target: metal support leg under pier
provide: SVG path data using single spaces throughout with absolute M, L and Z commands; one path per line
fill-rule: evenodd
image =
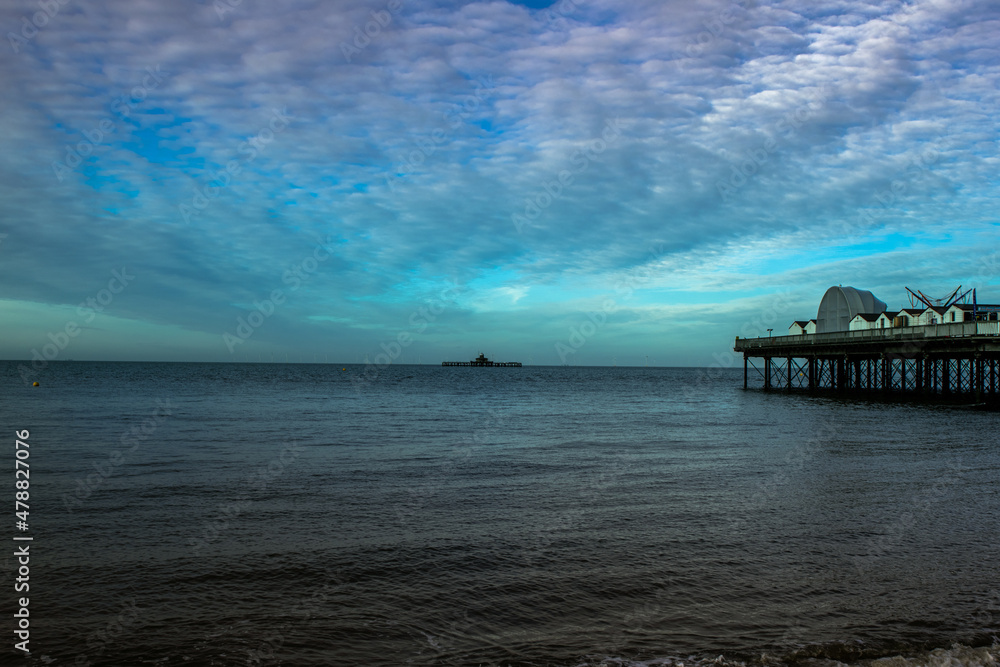
M 983 363 L 980 355 L 977 353 L 973 361 L 975 377 L 975 387 L 976 401 L 981 403 L 983 394 L 984 382 Z

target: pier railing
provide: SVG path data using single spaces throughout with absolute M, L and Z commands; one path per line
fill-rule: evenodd
M 963 322 L 770 337 L 735 340 L 734 349 L 742 354 L 744 363 L 744 388 L 749 388 L 749 368 L 755 369 L 761 376 L 765 390 L 778 387 L 848 391 L 909 394 L 926 396 L 961 395 L 974 396 L 976 402 L 996 403 L 1000 397 L 1000 321 Z M 763 359 L 762 369 L 752 362 L 751 358 Z
M 736 341 L 736 350 L 747 350 L 764 347 L 771 348 L 782 346 L 820 345 L 853 342 L 899 341 L 928 338 L 949 338 L 975 336 L 1000 336 L 1000 322 L 968 322 L 937 324 L 908 327 L 897 327 L 811 334 L 804 334 L 742 339 Z
M 442 362 L 442 366 L 459 367 L 522 367 L 522 362 L 497 362 L 491 361 L 481 362 L 477 361 L 465 362 Z

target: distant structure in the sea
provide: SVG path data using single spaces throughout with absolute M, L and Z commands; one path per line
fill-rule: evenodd
M 1000 304 L 979 304 L 975 288 L 962 292 L 960 286 L 944 299 L 933 299 L 920 291 L 907 288 L 911 307 L 892 311 L 869 291 L 836 285 L 825 292 L 814 320 L 797 320 L 789 326 L 789 335 L 736 340 L 734 349 L 744 355 L 744 388 L 748 387 L 748 367 L 753 367 L 763 377 L 765 390 L 773 387 L 891 392 L 927 394 L 974 394 L 977 401 L 1000 398 Z M 763 358 L 763 369 L 758 369 L 749 359 Z
M 459 366 L 498 367 L 522 367 L 522 362 L 499 362 L 493 361 L 485 357 L 481 352 L 478 357 L 468 362 L 450 362 L 448 361 L 442 362 L 442 366 Z

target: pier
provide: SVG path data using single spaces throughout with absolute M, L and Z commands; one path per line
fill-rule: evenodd
M 749 368 L 753 368 L 763 380 L 763 390 L 794 390 L 876 393 L 885 395 L 972 398 L 978 403 L 987 402 L 996 403 L 1000 397 L 1000 322 L 994 320 L 902 327 L 777 336 L 764 338 L 736 339 L 734 350 L 744 356 L 744 390 L 750 387 Z
M 522 362 L 498 362 L 490 360 L 481 353 L 477 358 L 467 362 L 450 362 L 448 361 L 442 362 L 442 366 L 462 366 L 467 367 L 471 366 L 482 367 L 522 367 Z

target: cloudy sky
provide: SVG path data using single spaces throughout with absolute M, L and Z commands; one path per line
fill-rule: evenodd
M 906 305 L 904 285 L 942 297 L 960 284 L 979 287 L 979 301 L 1000 301 L 997 251 L 1000 93 L 1000 6 L 990 0 L 835 1 L 791 0 L 562 0 L 558 2 L 387 0 L 179 0 L 44 0 L 4 2 L 0 10 L 0 110 L 0 359 L 30 359 L 36 350 L 59 359 L 359 361 L 390 353 L 396 363 L 492 356 L 543 364 L 708 365 L 728 354 L 734 336 L 785 332 L 791 320 L 811 318 L 826 287 L 842 284 L 872 290 L 893 309 Z

